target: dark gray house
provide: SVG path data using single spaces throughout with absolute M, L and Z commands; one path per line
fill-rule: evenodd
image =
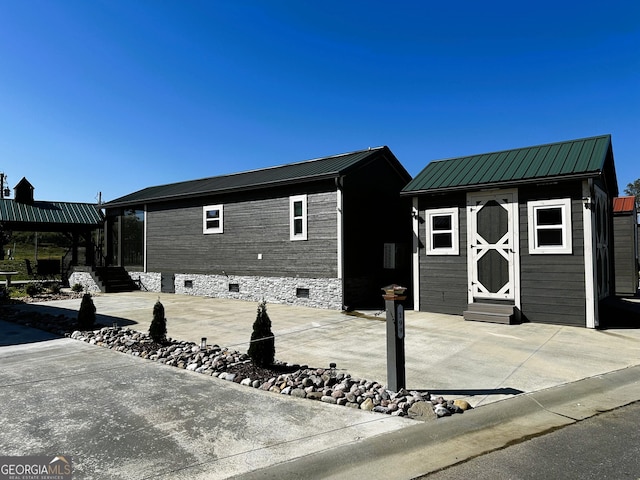
M 305 305 L 326 308 L 377 308 L 382 306 L 381 287 L 391 283 L 410 282 L 411 219 L 409 200 L 400 198 L 399 191 L 412 179 L 387 146 L 264 169 L 146 188 L 106 203 L 106 256 L 108 264 L 121 266 L 147 290 Z
M 635 202 L 635 197 L 631 196 L 614 198 L 613 205 L 614 240 L 615 276 L 616 294 L 623 296 L 636 294 L 638 289 L 638 270 L 639 266 L 638 259 L 638 236 L 637 214 Z
M 612 227 L 612 201 L 618 192 L 610 134 L 596 137 L 431 162 L 401 191 L 401 196 L 412 199 L 414 244 L 413 251 L 413 298 L 415 310 L 463 315 L 466 319 L 508 323 L 522 321 L 576 325 L 593 328 L 599 325 L 599 302 L 614 294 Z

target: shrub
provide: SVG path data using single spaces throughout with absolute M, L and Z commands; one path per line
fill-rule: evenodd
M 84 290 L 83 286 L 79 283 L 75 283 L 72 287 L 71 290 L 74 292 L 79 293 L 83 291 Z
M 96 318 L 96 308 L 93 302 L 92 297 L 90 293 L 85 293 L 82 298 L 80 308 L 78 314 L 78 322 L 79 328 L 84 329 L 90 329 L 94 326 Z
M 34 283 L 30 283 L 26 285 L 25 290 L 26 294 L 31 297 L 33 297 L 37 295 L 42 292 L 42 287 L 38 284 Z
M 166 342 L 166 335 L 167 331 L 166 324 L 165 312 L 164 307 L 159 300 L 155 304 L 153 310 L 153 318 L 149 330 L 149 335 L 154 341 L 158 343 L 162 343 Z
M 263 301 L 258 304 L 257 316 L 253 326 L 253 331 L 251 337 L 251 341 L 248 353 L 254 364 L 260 367 L 265 367 L 273 364 L 275 355 L 275 341 L 274 336 L 271 330 L 271 321 L 267 313 L 266 302 Z
M 49 293 L 56 295 L 54 294 L 59 294 L 61 290 L 60 284 L 56 282 L 53 283 L 48 286 Z

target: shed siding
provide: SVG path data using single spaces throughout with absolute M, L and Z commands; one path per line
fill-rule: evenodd
M 466 198 L 464 194 L 441 196 L 431 198 L 419 198 L 419 213 L 423 220 L 425 209 L 458 207 L 459 223 L 459 256 L 445 255 L 439 256 L 425 255 L 426 235 L 426 226 L 424 221 L 420 222 L 419 231 L 420 253 L 419 259 L 420 279 L 420 310 L 438 313 L 461 315 L 467 307 L 467 231 Z
M 614 216 L 614 247 L 615 269 L 615 278 L 616 294 L 621 295 L 634 295 L 638 287 L 638 268 L 636 256 L 636 245 L 635 232 L 637 228 L 634 214 L 621 214 Z
M 519 188 L 520 232 L 521 307 L 523 320 L 539 323 L 562 324 L 586 326 L 586 303 L 585 288 L 583 208 L 581 186 L 579 182 L 572 182 L 545 186 Z M 527 201 L 534 200 L 554 199 L 555 198 L 571 198 L 572 238 L 572 254 L 529 255 L 528 234 L 528 220 Z
M 147 270 L 180 273 L 214 274 L 245 275 L 284 277 L 337 277 L 337 242 L 336 191 L 308 193 L 308 241 L 289 241 L 289 195 L 269 198 L 247 199 L 204 198 L 190 203 L 150 205 L 147 211 Z M 223 204 L 224 220 L 224 233 L 204 235 L 202 231 L 202 207 L 211 204 Z

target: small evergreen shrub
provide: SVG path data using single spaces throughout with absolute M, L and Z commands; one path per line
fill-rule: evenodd
M 76 293 L 78 293 L 82 292 L 84 288 L 83 287 L 80 283 L 76 283 L 72 286 L 71 290 Z
M 267 313 L 266 302 L 263 301 L 258 304 L 257 316 L 253 326 L 253 331 L 251 335 L 251 341 L 248 354 L 256 366 L 265 367 L 272 365 L 275 357 L 275 341 L 274 336 L 271 330 L 271 321 Z
M 56 295 L 60 293 L 61 289 L 60 284 L 56 282 L 53 283 L 48 286 L 49 293 Z
M 42 292 L 42 287 L 38 284 L 34 283 L 30 283 L 26 285 L 25 290 L 26 294 L 31 297 L 33 297 L 37 295 Z
M 165 312 L 164 307 L 159 300 L 155 304 L 153 310 L 153 318 L 149 330 L 149 335 L 154 341 L 158 343 L 162 343 L 166 342 L 166 336 L 167 332 L 166 323 Z
M 80 329 L 86 330 L 90 329 L 94 326 L 96 318 L 96 308 L 93 302 L 92 297 L 90 293 L 85 293 L 82 298 L 80 308 L 78 314 L 78 324 Z

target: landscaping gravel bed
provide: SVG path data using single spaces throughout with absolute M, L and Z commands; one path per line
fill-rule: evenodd
M 77 330 L 77 320 L 63 315 L 56 316 L 31 312 L 23 312 L 5 305 L 2 313 L 5 320 L 40 329 L 95 345 L 142 358 L 274 393 L 321 401 L 327 403 L 398 416 L 404 416 L 425 421 L 463 412 L 472 407 L 464 400 L 450 400 L 425 392 L 401 390 L 397 392 L 388 390 L 382 383 L 353 377 L 348 373 L 329 368 L 315 368 L 276 361 L 271 368 L 260 368 L 252 364 L 250 357 L 244 353 L 215 345 L 207 345 L 205 349 L 192 342 L 167 339 L 167 343 L 159 344 L 153 341 L 147 333 L 119 327 L 104 327 L 89 331 Z

